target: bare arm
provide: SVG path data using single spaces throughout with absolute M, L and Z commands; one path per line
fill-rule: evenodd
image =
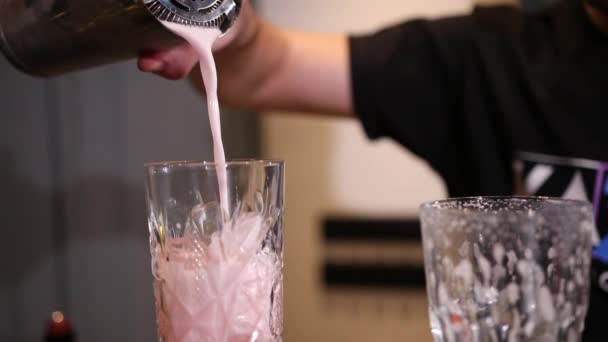
M 237 108 L 264 111 L 291 111 L 317 113 L 332 115 L 351 116 L 353 112 L 350 71 L 347 40 L 345 36 L 304 33 L 281 30 L 257 18 L 249 7 L 242 14 L 240 22 L 232 33 L 218 44 L 218 50 L 215 54 L 218 67 L 220 101 L 228 105 Z M 139 66 L 142 71 L 153 72 L 170 79 L 179 79 L 185 77 L 196 63 L 196 57 L 189 46 L 185 45 L 166 51 L 157 51 L 140 56 Z M 191 73 L 193 80 L 202 88 L 199 71 Z
M 262 23 L 256 36 L 246 49 L 225 49 L 217 54 L 218 71 L 220 80 L 220 97 L 227 105 L 264 111 L 269 110 L 296 111 L 346 116 L 353 115 L 347 38 L 339 35 L 327 35 L 282 31 L 277 29 L 266 23 Z

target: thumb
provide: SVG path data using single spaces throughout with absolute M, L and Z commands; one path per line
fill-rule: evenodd
M 171 80 L 176 80 L 185 78 L 196 64 L 198 59 L 195 52 L 189 44 L 183 44 L 170 50 L 150 51 L 140 53 L 138 61 L 138 68 L 144 72 L 150 72 Z

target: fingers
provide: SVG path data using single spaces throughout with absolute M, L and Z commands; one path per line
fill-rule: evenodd
M 177 80 L 185 78 L 191 71 L 197 62 L 197 57 L 191 46 L 187 44 L 182 45 L 167 51 L 160 51 L 144 52 L 140 54 L 138 61 L 138 67 L 141 71 L 153 73 L 165 78 L 172 80 Z

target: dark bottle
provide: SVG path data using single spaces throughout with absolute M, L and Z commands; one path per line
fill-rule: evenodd
M 62 312 L 57 311 L 52 313 L 50 318 L 48 322 L 44 341 L 47 342 L 76 342 L 76 336 L 72 325 L 70 321 L 66 319 Z

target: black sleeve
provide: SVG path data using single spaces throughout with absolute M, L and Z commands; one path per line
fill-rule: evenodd
M 414 20 L 365 36 L 354 36 L 350 38 L 350 51 L 354 106 L 357 113 L 369 138 L 390 137 L 425 159 L 436 169 L 440 169 L 444 161 L 444 156 L 452 154 L 457 147 L 454 135 L 450 130 L 451 122 L 456 119 L 454 111 L 458 104 L 463 82 L 463 62 L 466 55 L 471 52 L 471 28 L 473 24 L 471 15 L 437 20 Z

